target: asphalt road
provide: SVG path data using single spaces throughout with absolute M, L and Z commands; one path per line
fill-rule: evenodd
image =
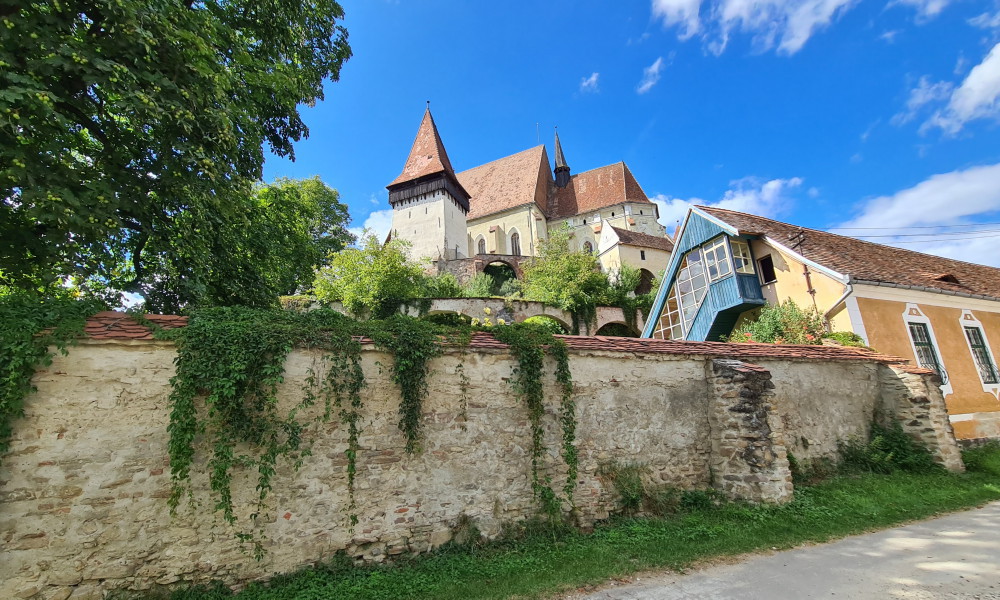
M 855 536 L 831 543 L 748 557 L 736 563 L 712 566 L 686 574 L 640 575 L 629 583 L 615 582 L 587 595 L 573 594 L 564 598 L 575 600 L 794 600 L 814 598 L 862 600 L 1000 600 L 1000 501 L 981 508 L 880 532 Z

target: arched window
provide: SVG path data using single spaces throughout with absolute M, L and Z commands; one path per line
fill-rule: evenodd
M 521 252 L 519 239 L 519 235 L 517 232 L 513 232 L 510 239 L 511 254 L 516 256 L 520 256 Z
M 588 241 L 583 244 L 583 252 L 587 254 L 592 254 L 593 252 L 593 246 L 591 242 Z
M 478 241 L 477 248 L 477 253 L 480 254 L 485 254 L 486 252 L 486 243 L 484 238 L 480 238 Z

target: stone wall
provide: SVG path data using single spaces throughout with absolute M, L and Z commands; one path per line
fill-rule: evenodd
M 217 578 L 234 584 L 263 573 L 288 571 L 344 550 L 352 556 L 377 561 L 396 554 L 423 551 L 448 541 L 459 524 L 471 522 L 488 537 L 498 534 L 503 524 L 537 515 L 539 507 L 531 491 L 530 438 L 527 411 L 509 388 L 513 362 L 503 349 L 456 349 L 434 360 L 422 423 L 422 451 L 407 456 L 398 422 L 398 393 L 384 367 L 392 358 L 367 346 L 362 356 L 366 379 L 356 482 L 357 526 L 350 526 L 346 474 L 347 431 L 336 421 L 312 428 L 313 452 L 299 472 L 279 474 L 265 519 L 268 554 L 261 564 L 241 552 L 231 530 L 212 510 L 204 475 L 194 475 L 194 497 L 172 518 L 165 503 L 171 487 L 166 448 L 173 347 L 162 342 L 85 341 L 35 376 L 37 388 L 16 428 L 11 451 L 0 461 L 0 537 L 5 551 L 0 566 L 0 598 L 95 598 L 116 587 L 139 588 Z M 782 503 L 792 496 L 785 440 L 807 438 L 816 453 L 827 452 L 837 437 L 870 423 L 876 406 L 905 415 L 911 433 L 929 441 L 948 466 L 958 469 L 942 400 L 925 372 L 904 372 L 866 359 L 842 361 L 761 360 L 761 366 L 680 352 L 607 352 L 592 338 L 579 338 L 570 356 L 578 421 L 579 481 L 573 499 L 579 524 L 586 525 L 615 511 L 617 495 L 600 470 L 611 464 L 645 464 L 653 483 L 685 488 L 714 486 L 734 497 Z M 557 418 L 558 392 L 549 378 L 543 471 L 558 491 L 565 477 Z M 298 350 L 289 357 L 280 398 L 289 407 L 299 397 L 310 372 L 322 369 L 322 354 Z M 238 504 L 254 492 L 252 480 L 234 477 Z M 688 348 L 673 342 L 637 342 L 658 347 Z M 459 366 L 469 381 L 461 393 Z

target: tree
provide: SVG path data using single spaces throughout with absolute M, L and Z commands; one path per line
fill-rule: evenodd
M 569 240 L 572 234 L 568 227 L 552 231 L 547 239 L 541 242 L 538 256 L 524 263 L 524 276 L 522 288 L 525 299 L 539 301 L 569 311 L 575 316 L 574 329 L 578 329 L 579 321 L 591 322 L 595 319 L 597 305 L 607 294 L 609 285 L 607 276 L 601 272 L 596 258 L 589 253 L 569 251 Z
M 332 256 L 329 265 L 318 272 L 314 285 L 315 295 L 322 301 L 340 301 L 349 312 L 355 315 L 377 318 L 388 318 L 405 302 L 420 296 L 425 288 L 423 269 L 408 258 L 409 244 L 403 240 L 393 239 L 381 245 L 373 233 L 366 231 L 362 236 L 359 247 L 346 249 Z
M 231 249 L 233 231 L 252 226 L 259 198 L 251 189 L 262 173 L 264 142 L 275 155 L 294 157 L 291 144 L 308 134 L 297 105 L 323 99 L 323 80 L 337 80 L 342 63 L 351 56 L 341 7 L 332 0 L 0 0 L 0 274 L 4 283 L 33 289 L 73 276 L 105 289 L 150 293 L 179 282 L 159 304 L 175 306 L 204 296 L 215 284 L 212 280 L 232 256 L 220 258 L 214 252 Z M 231 274 L 229 296 L 240 296 L 239 285 L 255 283 L 241 264 Z

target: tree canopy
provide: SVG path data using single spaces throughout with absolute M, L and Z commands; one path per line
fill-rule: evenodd
M 222 298 L 242 295 L 239 282 L 252 283 L 232 239 L 239 230 L 252 231 L 256 221 L 272 218 L 255 212 L 261 203 L 300 202 L 281 192 L 252 190 L 262 173 L 265 142 L 275 155 L 293 157 L 292 143 L 308 134 L 297 107 L 323 98 L 323 80 L 337 80 L 342 65 L 351 55 L 341 7 L 332 0 L 67 0 L 0 0 L 0 283 L 28 288 L 50 285 L 69 276 L 111 289 L 149 294 L 178 283 L 161 305 L 175 305 L 208 295 Z M 232 264 L 231 281 L 218 290 L 220 269 Z M 342 235 L 319 239 L 319 246 L 343 244 Z M 286 291 L 299 274 L 272 284 Z
M 332 256 L 330 264 L 318 272 L 314 286 L 316 297 L 322 301 L 340 301 L 348 311 L 355 315 L 385 318 L 393 314 L 403 302 L 426 295 L 425 277 L 422 268 L 408 258 L 409 243 L 394 238 L 382 245 L 373 233 L 366 231 L 357 248 L 348 248 Z

